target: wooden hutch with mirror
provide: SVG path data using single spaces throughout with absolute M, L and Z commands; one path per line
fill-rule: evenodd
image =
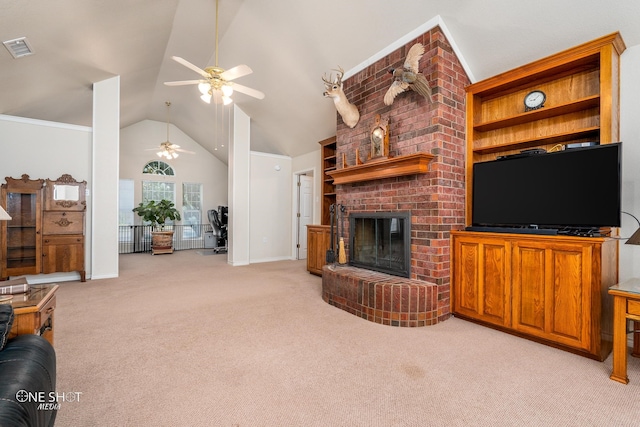
M 71 175 L 65 174 L 56 180 L 44 179 L 31 180 L 26 174 L 19 179 L 8 177 L 2 187 L 0 202 L 12 219 L 0 222 L 2 261 L 0 267 L 0 277 L 4 279 L 14 276 L 78 271 L 82 282 L 86 281 L 84 253 L 85 243 L 86 181 L 77 182 Z
M 612 307 L 606 290 L 618 281 L 618 241 L 610 237 L 584 237 L 557 235 L 550 236 L 480 231 L 451 231 L 451 311 L 457 316 L 599 360 L 604 360 L 611 351 L 611 325 Z M 619 141 L 619 57 L 626 48 L 620 34 L 614 33 L 476 83 L 467 87 L 467 225 L 472 225 L 473 164 L 531 149 L 543 149 L 549 152 L 566 144 L 593 141 L 601 145 Z

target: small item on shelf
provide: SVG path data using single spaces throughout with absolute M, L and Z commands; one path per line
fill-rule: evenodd
M 565 144 L 564 149 L 568 149 L 579 148 L 589 147 L 597 145 L 599 145 L 599 141 L 591 141 L 589 142 L 585 142 L 571 143 Z

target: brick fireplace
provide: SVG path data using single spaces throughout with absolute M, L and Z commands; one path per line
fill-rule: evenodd
M 346 80 L 343 88 L 348 99 L 358 107 L 361 117 L 359 122 L 353 129 L 346 126 L 338 114 L 337 137 L 338 170 L 342 167 L 343 155 L 347 166 L 356 165 L 356 149 L 362 161 L 370 150 L 370 132 L 378 115 L 389 123 L 389 157 L 398 157 L 418 153 L 427 153 L 434 156 L 429 163 L 428 171 L 424 173 L 336 185 L 336 202 L 346 207 L 344 230 L 348 234 L 348 215 L 357 212 L 410 212 L 411 223 L 410 268 L 409 278 L 400 278 L 351 267 L 338 267 L 327 274 L 327 266 L 323 274 L 323 298 L 329 303 L 373 321 L 401 326 L 418 326 L 435 324 L 450 317 L 450 230 L 463 229 L 465 219 L 465 88 L 470 82 L 461 64 L 440 28 L 435 27 Z M 393 80 L 387 69 L 401 66 L 410 47 L 418 42 L 425 46 L 425 53 L 420 61 L 420 70 L 427 78 L 433 91 L 432 102 L 411 90 L 398 95 L 390 107 L 383 104 L 383 97 Z M 387 282 L 393 288 L 379 290 L 380 295 L 397 293 L 396 301 L 387 301 L 391 310 L 387 313 L 366 305 L 362 293 L 358 296 L 351 290 L 345 292 L 356 300 L 349 302 L 336 287 L 341 280 L 340 268 L 344 269 L 343 282 L 367 291 L 367 302 L 376 292 L 376 284 Z M 401 313 L 411 313 L 411 307 L 421 305 L 428 313 L 403 316 L 392 312 L 395 303 Z M 415 304 L 411 302 L 411 295 L 416 296 Z M 343 240 L 349 243 L 349 235 Z

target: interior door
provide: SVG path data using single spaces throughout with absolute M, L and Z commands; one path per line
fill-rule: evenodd
M 308 251 L 307 234 L 307 225 L 312 224 L 313 196 L 313 179 L 311 176 L 303 175 L 298 175 L 298 211 L 297 215 L 298 219 L 298 250 L 297 259 L 306 259 Z

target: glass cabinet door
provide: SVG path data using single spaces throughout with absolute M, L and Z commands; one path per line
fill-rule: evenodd
M 36 268 L 37 232 L 37 194 L 8 192 L 7 195 L 7 212 L 13 218 L 7 222 L 7 249 L 6 267 L 9 269 Z
M 6 183 L 0 186 L 0 202 L 12 219 L 7 221 L 0 221 L 0 277 L 7 278 L 14 276 L 37 274 L 41 273 L 42 257 L 42 237 L 41 233 L 42 223 L 42 211 L 43 179 L 31 180 L 27 174 L 23 174 L 21 178 L 5 177 Z

